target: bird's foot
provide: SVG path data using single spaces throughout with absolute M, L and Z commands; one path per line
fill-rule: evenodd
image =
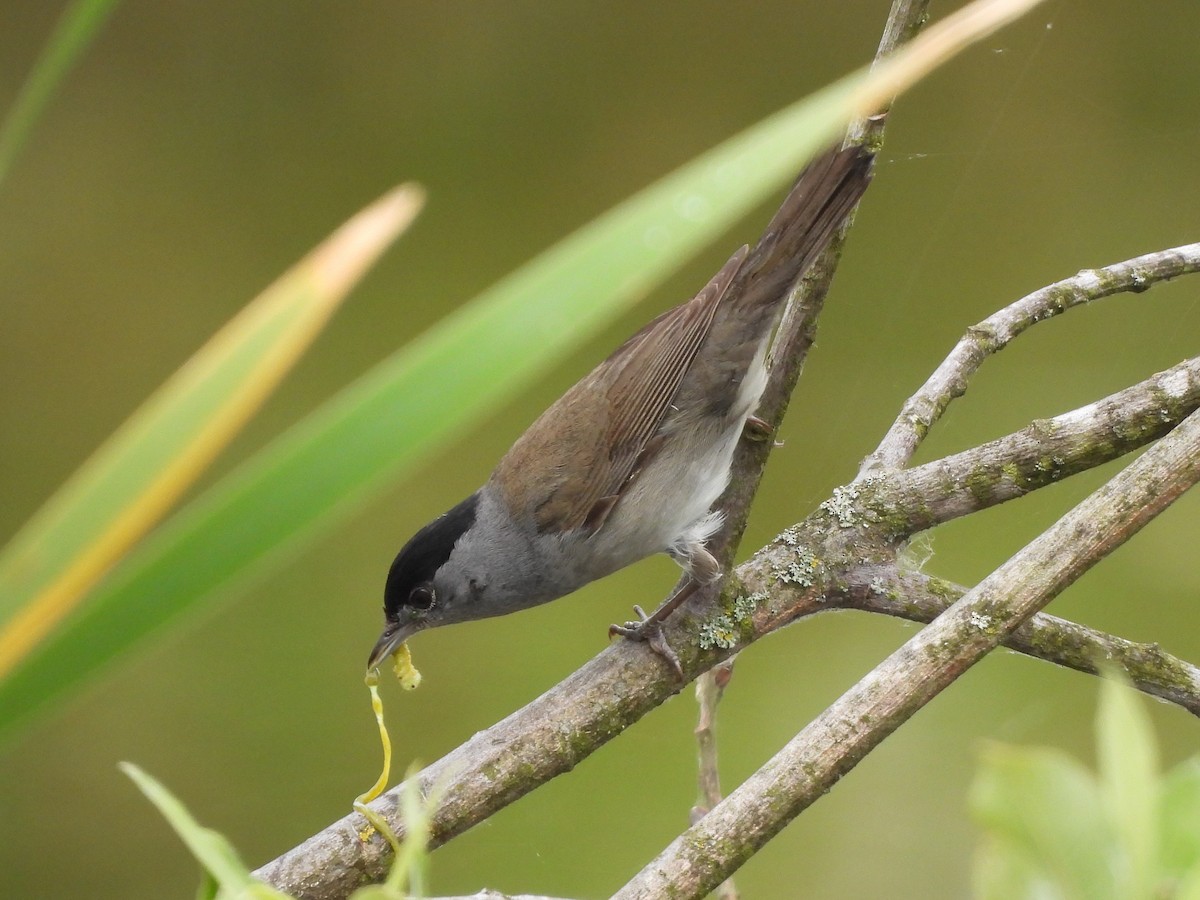
M 640 619 L 636 621 L 630 621 L 620 625 L 612 624 L 609 629 L 609 636 L 620 635 L 629 640 L 647 643 L 652 651 L 664 660 L 680 681 L 684 680 L 684 673 L 678 656 L 665 638 L 661 622 L 652 615 L 648 617 L 641 607 L 635 605 L 634 610 Z

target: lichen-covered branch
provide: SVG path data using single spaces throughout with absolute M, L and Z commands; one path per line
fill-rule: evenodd
M 1026 655 L 1089 674 L 1099 674 L 1099 663 L 1120 670 L 1137 689 L 1151 696 L 1158 697 L 1200 716 L 1200 668 L 1165 652 L 1159 644 L 1132 641 L 1045 613 L 1037 613 L 1006 638 L 1003 645 Z M 894 564 L 875 567 L 863 566 L 845 574 L 844 587 L 825 605 L 882 614 L 928 624 L 968 591 L 966 587 Z
M 877 489 L 912 517 L 895 521 L 896 533 L 911 534 L 953 519 L 1021 496 L 1123 456 L 1160 437 L 1200 407 L 1200 356 L 1186 361 L 1101 400 L 1051 418 L 1037 420 L 1018 432 L 920 466 L 863 480 L 860 487 Z
M 678 838 L 614 896 L 614 900 L 643 900 L 666 897 L 699 898 L 725 879 L 798 814 L 826 792 L 880 742 L 1093 565 L 1117 548 L 1200 479 L 1200 412 L 1195 414 L 985 579 L 832 704 L 768 762 L 707 815 Z
M 965 393 L 969 380 L 988 356 L 996 353 L 1032 325 L 1090 301 L 1122 292 L 1141 292 L 1162 281 L 1200 270 L 1200 242 L 1148 254 L 1098 269 L 1089 269 L 1036 291 L 1008 306 L 969 329 L 950 354 L 925 383 L 907 402 L 876 450 L 865 459 L 859 473 L 860 478 L 905 466 L 929 430 L 953 400 Z

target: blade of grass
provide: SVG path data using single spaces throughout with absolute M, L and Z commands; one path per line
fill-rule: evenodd
M 185 806 L 163 785 L 134 764 L 125 762 L 119 764 L 121 769 L 167 821 L 205 871 L 222 891 L 239 897 L 276 898 L 287 900 L 288 895 L 255 881 L 231 844 L 222 834 L 198 823 Z
M 0 128 L 0 183 L 4 179 L 55 89 L 115 9 L 119 0 L 76 0 L 65 8 L 53 32 Z
M 13 731 L 16 724 L 203 599 L 242 585 L 357 508 L 376 490 L 428 456 L 440 442 L 530 382 L 761 201 L 842 132 L 848 122 L 910 86 L 934 64 L 1027 10 L 1040 0 L 993 0 L 972 4 L 870 71 L 860 70 L 755 125 L 635 195 L 519 269 L 365 375 L 188 506 L 147 541 L 104 585 L 94 601 L 0 687 L 0 739 Z
M 233 318 L 169 380 L 100 448 L 0 553 L 0 679 L 23 659 L 72 609 L 109 568 L 154 525 L 254 413 L 319 332 L 350 289 L 392 240 L 411 222 L 423 201 L 419 189 L 404 185 L 355 216 Z

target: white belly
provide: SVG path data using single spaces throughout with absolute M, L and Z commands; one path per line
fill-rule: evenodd
M 593 541 L 596 567 L 590 577 L 600 577 L 652 554 L 663 552 L 682 539 L 703 541 L 721 527 L 721 514 L 708 515 L 728 484 L 731 464 L 748 416 L 755 410 L 768 379 L 762 363 L 767 344 L 765 340 L 739 391 L 736 402 L 724 421 L 676 421 L 662 452 L 647 464 L 620 500 L 600 531 L 588 540 Z

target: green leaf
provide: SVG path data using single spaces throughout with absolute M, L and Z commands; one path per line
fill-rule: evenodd
M 1115 884 L 1111 861 L 1115 846 L 1114 836 L 1106 820 L 1100 791 L 1093 777 L 1078 762 L 1060 751 L 1045 749 L 1023 749 L 995 746 L 987 748 L 969 798 L 972 814 L 994 844 L 996 853 L 1012 855 L 1013 859 L 988 864 L 1000 871 L 1024 872 L 1032 883 L 1057 885 L 1061 897 L 1082 900 L 1129 900 Z
M 1200 757 L 1195 757 L 1177 766 L 1164 778 L 1160 792 L 1161 864 L 1163 871 L 1173 877 L 1179 877 L 1200 867 Z
M 881 64 L 841 80 L 729 140 L 613 209 L 508 277 L 397 353 L 254 457 L 159 529 L 106 583 L 95 598 L 0 687 L 0 734 L 124 653 L 132 644 L 201 602 L 241 584 L 349 514 L 385 484 L 409 470 L 453 434 L 531 382 L 765 198 L 840 133 L 851 118 L 872 111 L 958 50 L 1032 6 L 1037 0 L 996 0 L 966 7 Z
M 57 86 L 92 40 L 117 5 L 117 0 L 75 0 L 62 13 L 53 32 L 0 128 L 0 182 L 4 179 Z
M 424 199 L 419 189 L 405 185 L 359 213 L 234 317 L 137 411 L 39 511 L 0 553 L 0 680 L 30 654 L 116 561 L 164 515 L 258 408 L 316 336 L 353 285 L 398 234 L 413 220 Z
M 219 886 L 219 896 L 229 894 L 235 897 L 258 898 L 265 900 L 287 900 L 288 896 L 254 880 L 234 849 L 221 834 L 196 822 L 184 805 L 161 784 L 134 764 L 123 762 L 119 766 L 135 783 L 139 789 L 161 813 L 194 856 Z
M 1152 897 L 1158 866 L 1158 768 L 1157 749 L 1150 721 L 1133 690 L 1112 675 L 1106 675 L 1102 682 L 1097 722 L 1098 761 L 1102 796 L 1111 822 L 1116 830 L 1121 851 L 1117 857 L 1123 871 L 1117 874 L 1118 882 L 1124 886 L 1123 896 L 1132 900 Z

